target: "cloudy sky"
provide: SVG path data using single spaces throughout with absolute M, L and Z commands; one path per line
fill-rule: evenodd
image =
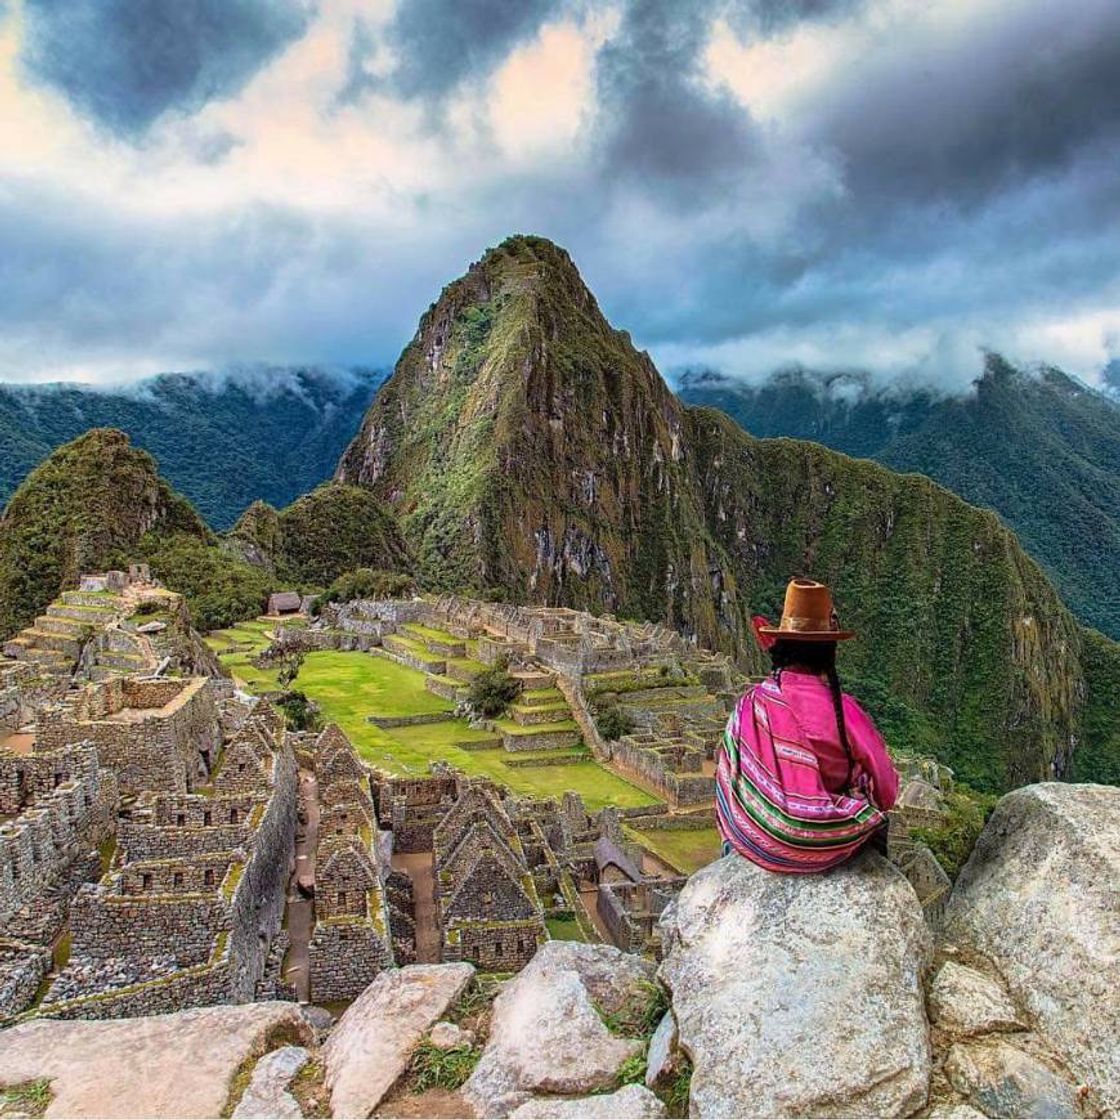
M 121 380 L 159 371 L 253 362 L 391 365 L 442 285 L 509 232 L 539 232 L 567 246 L 613 323 L 630 331 L 668 373 L 695 364 L 753 377 L 795 360 L 819 368 L 859 367 L 962 385 L 977 372 L 981 347 L 1062 365 L 1091 380 L 1120 349 L 1120 2 L 1112 0 L 128 0 L 0 0 L 0 378 Z

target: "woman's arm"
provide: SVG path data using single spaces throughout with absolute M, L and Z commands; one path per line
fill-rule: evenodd
M 884 740 L 870 717 L 853 697 L 844 695 L 845 719 L 849 739 L 856 761 L 870 778 L 872 797 L 877 807 L 885 811 L 894 807 L 899 791 L 899 777 L 887 750 Z

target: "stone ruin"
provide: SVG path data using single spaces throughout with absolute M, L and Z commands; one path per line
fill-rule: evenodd
M 79 883 L 100 874 L 98 848 L 110 835 L 118 798 L 114 773 L 100 767 L 94 747 L 82 743 L 24 756 L 0 747 L 0 1018 L 19 1012 L 33 998 L 52 964 L 51 949 L 65 925 L 70 895 Z
M 296 813 L 296 762 L 279 716 L 261 700 L 218 755 L 206 786 L 192 792 L 164 789 L 143 792 L 119 814 L 115 855 L 99 882 L 80 887 L 70 907 L 71 956 L 44 996 L 37 1013 L 54 1018 L 110 1018 L 150 1014 L 215 1003 L 242 1002 L 275 995 L 279 963 L 274 946 L 281 932 Z M 212 707 L 214 736 L 221 736 L 216 713 Z
M 90 742 L 95 745 L 101 765 L 116 772 L 122 792 L 131 793 L 152 790 L 185 793 L 205 782 L 222 742 L 213 689 L 209 678 L 146 679 L 134 677 L 119 677 L 91 686 L 55 706 L 47 706 L 39 711 L 36 728 L 36 749 L 50 750 L 68 742 Z
M 437 826 L 433 833 L 436 916 L 441 936 L 441 956 L 444 961 L 468 961 L 484 971 L 517 971 L 527 963 L 546 938 L 542 906 L 521 840 L 495 793 L 481 785 L 469 785 Z
M 376 821 L 367 773 L 344 734 L 332 724 L 319 735 L 314 747 L 314 767 L 319 803 L 319 813 L 314 875 L 314 926 L 309 945 L 309 980 L 311 997 L 321 1003 L 357 997 L 379 972 L 397 963 L 390 921 L 390 901 L 386 881 L 389 873 L 377 845 Z

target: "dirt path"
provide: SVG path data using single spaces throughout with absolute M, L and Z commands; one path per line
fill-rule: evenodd
M 292 984 L 301 1003 L 310 1000 L 309 945 L 314 922 L 313 899 L 301 891 L 300 886 L 313 889 L 315 878 L 315 861 L 320 813 L 316 778 L 310 771 L 300 771 L 300 805 L 306 811 L 306 824 L 297 824 L 295 869 L 289 882 L 288 893 L 287 918 L 290 947 L 286 960 L 285 979 Z
M 581 882 L 579 893 L 585 909 L 595 928 L 603 942 L 613 946 L 614 942 L 609 930 L 599 914 L 597 907 L 598 889 L 596 885 Z
M 436 922 L 434 896 L 433 856 L 431 852 L 415 853 L 394 853 L 392 857 L 392 867 L 409 875 L 413 885 L 415 923 L 416 927 L 416 963 L 440 963 L 440 940 Z

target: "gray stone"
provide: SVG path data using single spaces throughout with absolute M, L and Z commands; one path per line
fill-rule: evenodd
M 945 1062 L 945 1071 L 953 1087 L 987 1116 L 1039 1118 L 1075 1117 L 1081 1116 L 1077 1087 L 1035 1058 L 999 1039 L 954 1044 Z
M 960 1037 L 1003 1031 L 1019 1031 L 1027 1028 L 1005 990 L 998 981 L 976 970 L 952 961 L 946 961 L 935 978 L 929 992 L 929 1008 L 931 1021 L 947 1032 Z
M 1120 948 L 1120 924 L 1117 901 L 1120 896 L 1120 788 L 1048 783 L 1018 789 L 1000 800 L 955 887 L 946 913 L 946 935 L 961 947 L 970 949 L 991 960 L 1038 1030 L 1076 1078 L 1091 1087 L 1106 1114 L 1120 1113 Z
M 473 965 L 459 963 L 442 965 L 414 965 L 381 973 L 342 1015 L 322 1051 L 326 1067 L 326 1082 L 331 1094 L 331 1106 L 334 1116 L 368 1117 L 406 1069 L 413 1048 L 458 999 L 474 975 Z
M 300 1011 L 303 1016 L 315 1032 L 317 1040 L 323 1041 L 335 1023 L 335 1017 L 328 1009 L 315 1005 L 301 1005 Z
M 940 1105 L 930 1111 L 928 1120 L 986 1120 L 985 1114 L 967 1104 L 955 1104 L 953 1105 Z
M 910 1115 L 924 1105 L 929 1091 L 930 1055 L 921 979 L 931 953 L 930 936 L 914 891 L 898 871 L 874 852 L 864 852 L 843 866 L 821 875 L 774 875 L 741 858 L 721 859 L 693 875 L 679 896 L 673 912 L 660 923 L 667 954 L 659 974 L 670 989 L 681 1045 L 693 1061 L 689 1112 L 694 1116 Z
M 641 1120 L 666 1117 L 665 1105 L 645 1087 L 631 1084 L 613 1093 L 572 1099 L 556 1098 L 534 1098 L 511 1113 L 511 1120 Z
M 432 1029 L 429 1035 L 429 1041 L 435 1047 L 442 1050 L 449 1050 L 473 1045 L 475 1040 L 474 1033 L 449 1022 L 439 1022 Z
M 672 1012 L 668 1010 L 662 1018 L 650 1041 L 647 1054 L 647 1066 L 645 1081 L 647 1087 L 653 1089 L 670 1082 L 679 1071 L 682 1056 L 679 1049 L 677 1027 Z
M 577 1095 L 614 1088 L 623 1063 L 642 1052 L 642 1042 L 613 1035 L 606 1027 L 598 1009 L 611 1014 L 650 998 L 653 972 L 650 964 L 610 946 L 558 941 L 546 943 L 494 1001 L 489 1040 L 481 1059 L 461 1092 L 481 1116 L 502 1118 L 537 1094 Z
M 101 1117 L 206 1118 L 218 1116 L 225 1107 L 235 1073 L 243 1061 L 264 1050 L 268 1039 L 278 1032 L 311 1043 L 311 1032 L 293 1003 L 274 1002 L 243 1005 L 209 1007 L 144 1018 L 97 1021 L 36 1020 L 0 1032 L 0 1069 L 4 1082 L 16 1083 L 44 1078 L 50 1080 L 54 1097 L 46 1112 L 49 1117 Z
M 298 1102 L 287 1090 L 288 1086 L 310 1058 L 308 1050 L 302 1047 L 288 1046 L 262 1056 L 255 1066 L 249 1084 L 232 1114 L 235 1120 L 269 1120 L 274 1117 L 283 1120 L 302 1120 L 303 1114 Z

